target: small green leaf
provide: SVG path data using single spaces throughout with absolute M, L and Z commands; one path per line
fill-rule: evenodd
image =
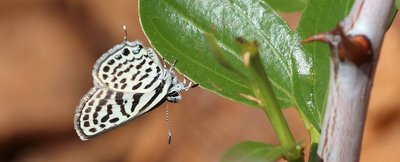
M 400 7 L 400 0 L 396 0 L 395 3 L 396 8 L 399 9 Z
M 306 5 L 308 0 L 263 0 L 265 1 L 274 9 L 283 12 L 293 12 L 302 11 Z
M 284 153 L 294 148 L 296 146 L 288 147 L 282 147 L 261 143 L 257 142 L 253 142 L 247 141 L 249 142 L 243 142 L 234 146 L 227 151 L 223 157 L 221 161 L 222 162 L 274 162 L 280 159 Z

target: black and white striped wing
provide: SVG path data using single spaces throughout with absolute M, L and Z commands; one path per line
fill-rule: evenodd
M 149 48 L 144 48 L 140 42 L 130 42 L 126 41 L 117 45 L 104 54 L 101 58 L 97 60 L 92 73 L 95 87 L 107 87 L 112 90 L 118 91 L 142 93 L 154 90 L 161 82 L 160 78 L 162 71 L 162 66 L 153 49 Z
M 153 109 L 165 101 L 165 97 L 171 84 L 171 77 L 168 77 L 164 80 L 156 87 L 152 91 L 144 93 L 132 93 L 112 90 L 108 88 L 92 88 L 82 99 L 75 116 L 75 129 L 82 140 L 86 140 L 127 122 Z

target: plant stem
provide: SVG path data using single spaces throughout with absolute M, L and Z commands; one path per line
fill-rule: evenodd
M 310 133 L 311 142 L 309 158 L 309 162 L 316 162 L 318 161 L 317 154 L 318 145 L 320 138 L 320 132 L 318 131 L 314 128 L 309 128 L 311 129 L 307 131 Z
M 269 119 L 274 130 L 282 146 L 290 147 L 296 145 L 296 142 L 290 130 L 282 111 L 279 106 L 278 101 L 274 93 L 270 82 L 268 78 L 260 57 L 258 53 L 257 45 L 253 41 L 253 47 L 250 43 L 250 47 L 244 52 L 244 60 L 246 67 L 248 67 L 253 77 L 248 79 L 253 82 L 252 86 L 255 96 L 259 101 L 258 103 L 265 113 Z M 304 161 L 301 148 L 297 147 L 283 155 L 289 161 Z

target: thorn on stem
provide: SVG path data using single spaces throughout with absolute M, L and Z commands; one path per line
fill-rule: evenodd
M 359 67 L 364 64 L 372 61 L 372 48 L 368 38 L 363 35 L 354 35 L 356 36 L 347 35 L 341 26 L 342 25 L 338 25 L 333 31 L 327 32 L 315 35 L 304 39 L 302 43 L 304 44 L 317 41 L 324 42 L 329 44 L 331 49 L 335 47 L 338 52 L 340 60 L 342 61 L 346 59 L 350 61 Z

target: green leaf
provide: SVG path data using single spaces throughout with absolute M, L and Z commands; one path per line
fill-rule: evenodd
M 235 36 L 230 35 L 231 31 L 221 31 L 221 25 L 225 25 L 222 20 L 234 19 L 234 17 L 225 17 L 225 12 L 233 12 L 229 7 L 225 10 L 218 4 L 223 2 L 207 0 L 206 1 L 174 0 L 139 0 L 140 14 L 140 19 L 142 27 L 152 46 L 169 62 L 177 60 L 176 69 L 197 83 L 202 87 L 234 100 L 255 106 L 255 103 L 244 98 L 239 94 L 244 94 L 251 95 L 252 93 L 246 82 L 235 74 L 219 65 L 215 59 L 205 40 L 203 33 L 208 32 L 216 37 L 220 46 L 222 46 L 223 51 L 231 65 L 236 69 L 244 69 L 239 54 L 239 48 L 234 41 Z M 210 7 L 216 8 L 210 11 Z M 225 28 L 230 27 L 226 24 Z
M 291 106 L 304 106 L 299 109 L 302 116 L 316 128 L 320 127 L 320 113 L 317 108 L 308 106 L 313 106 L 315 100 L 322 99 L 317 97 L 313 100 L 306 98 L 313 95 L 312 87 L 304 88 L 308 91 L 294 89 L 298 85 L 311 86 L 302 82 L 312 82 L 314 76 L 309 74 L 314 71 L 311 56 L 303 51 L 300 39 L 265 1 L 255 0 L 179 0 L 140 0 L 140 19 L 143 30 L 153 46 L 169 63 L 178 59 L 177 69 L 202 87 L 233 100 L 254 106 L 255 102 L 245 99 L 244 95 L 252 96 L 253 94 L 247 82 L 241 77 L 218 64 L 207 44 L 204 37 L 205 32 L 212 34 L 215 38 L 230 64 L 242 74 L 249 74 L 243 66 L 240 54 L 240 46 L 234 41 L 238 37 L 242 37 L 248 40 L 256 40 L 259 44 L 260 55 L 266 71 L 279 101 L 279 106 L 283 108 Z M 309 104 L 298 104 L 299 101 Z M 296 77 L 302 77 L 307 79 L 300 79 Z
M 253 142 L 247 141 L 249 142 L 243 142 L 234 146 L 227 151 L 223 157 L 221 161 L 222 162 L 274 162 L 280 159 L 284 153 L 291 149 L 292 149 L 296 146 L 288 147 L 280 147 L 272 145 L 257 142 Z
M 400 0 L 396 0 L 395 3 L 396 8 L 399 9 L 400 7 Z
M 283 12 L 293 12 L 302 11 L 306 5 L 308 0 L 263 0 L 265 1 L 274 9 Z

